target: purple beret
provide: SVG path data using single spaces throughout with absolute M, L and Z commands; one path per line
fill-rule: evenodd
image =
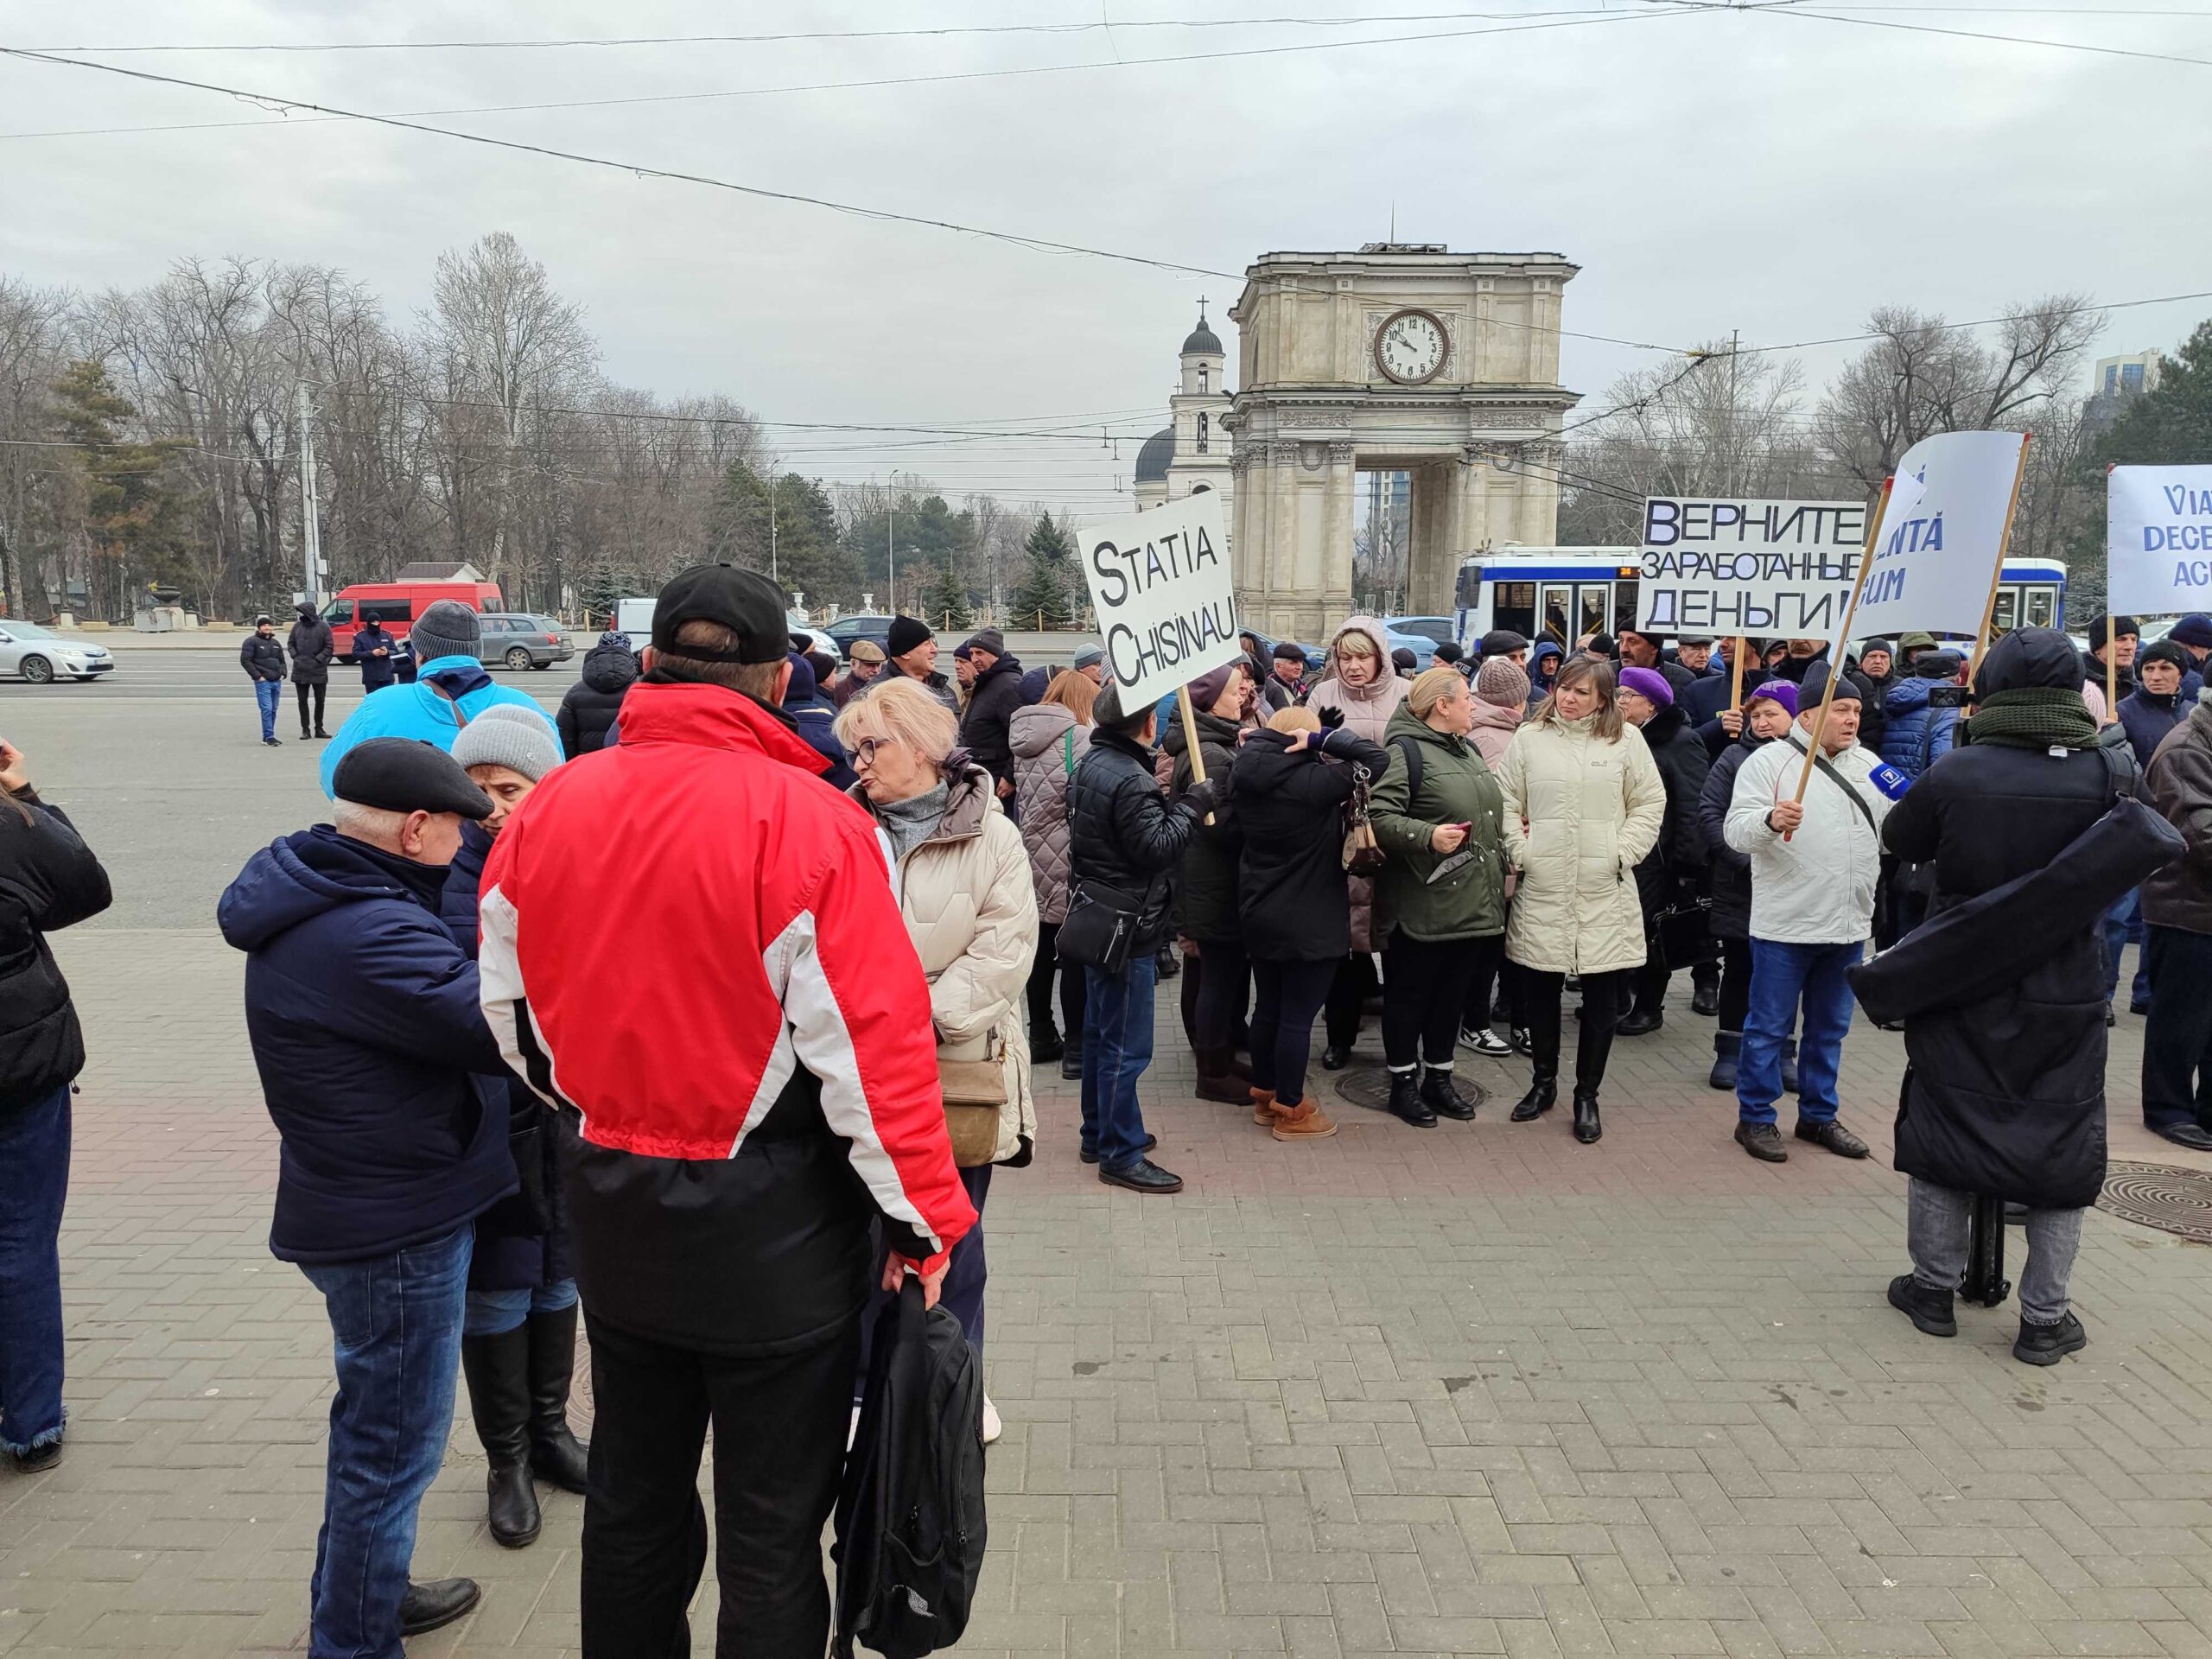
M 1787 680 L 1777 678 L 1764 682 L 1746 694 L 1746 702 L 1764 698 L 1782 706 L 1794 717 L 1799 713 L 1799 696 L 1797 685 Z
M 1620 690 L 1637 691 L 1656 706 L 1670 707 L 1675 699 L 1673 688 L 1664 674 L 1656 670 L 1632 666 L 1622 669 L 1618 678 Z

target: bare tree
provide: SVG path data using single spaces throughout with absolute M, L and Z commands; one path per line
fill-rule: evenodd
M 48 613 L 43 582 L 25 583 L 26 557 L 53 521 L 52 485 L 56 466 L 45 444 L 50 433 L 49 391 L 68 358 L 69 296 L 62 290 L 35 289 L 16 279 L 0 276 L 0 595 L 9 614 L 41 617 Z

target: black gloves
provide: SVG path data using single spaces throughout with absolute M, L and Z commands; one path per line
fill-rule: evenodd
M 1186 788 L 1182 798 L 1202 819 L 1217 811 L 1222 804 L 1223 788 L 1219 779 L 1208 779 L 1192 781 Z
M 1326 730 L 1334 730 L 1343 726 L 1344 718 L 1343 711 L 1339 709 L 1332 707 L 1319 710 L 1318 717 L 1323 728 Z

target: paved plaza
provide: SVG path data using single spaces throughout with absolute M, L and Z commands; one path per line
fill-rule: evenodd
M 992 1550 L 963 1653 L 1132 1659 L 1145 1654 L 1509 1654 L 2212 1655 L 2212 1250 L 2097 1213 L 2088 1223 L 2074 1287 L 2091 1346 L 2047 1371 L 2010 1358 L 2018 1307 L 1961 1310 L 1957 1340 L 1921 1338 L 1881 1298 L 1903 1255 L 1904 1183 L 1887 1166 L 1901 1040 L 1863 1027 L 1849 1040 L 1845 1116 L 1877 1153 L 1857 1164 L 1796 1144 L 1786 1166 L 1756 1166 L 1731 1143 L 1732 1103 L 1702 1086 L 1712 1027 L 1675 996 L 1662 1033 L 1618 1044 L 1600 1145 L 1576 1147 L 1560 1112 L 1535 1127 L 1505 1122 L 1521 1065 L 1462 1060 L 1491 1096 L 1476 1122 L 1421 1131 L 1331 1099 L 1344 1131 L 1320 1145 L 1278 1146 L 1234 1109 L 1194 1100 L 1167 985 L 1147 1116 L 1190 1191 L 1167 1200 L 1107 1191 L 1077 1161 L 1071 1089 L 1040 1077 L 1042 1144 L 1033 1168 L 1001 1173 L 991 1198 L 988 1386 L 1007 1427 L 990 1458 Z M 248 849 L 316 816 L 313 747 L 258 747 L 250 696 L 168 696 L 121 684 L 0 696 L 0 730 L 29 753 L 40 786 L 73 812 L 117 877 L 116 911 L 54 941 L 76 989 L 92 1057 L 77 1103 L 75 1173 L 64 1242 L 72 1424 L 67 1459 L 45 1477 L 0 1476 L 0 1653 L 14 1656 L 301 1651 L 331 1384 L 327 1328 L 310 1287 L 265 1248 L 277 1156 L 242 1028 L 242 961 L 213 931 L 213 901 Z M 417 1573 L 480 1578 L 486 1599 L 467 1622 L 410 1645 L 416 1656 L 574 1652 L 581 1499 L 548 1493 L 543 1536 L 527 1551 L 500 1550 L 483 1526 L 483 1463 L 464 1410 L 423 1519 Z M 2114 1157 L 2190 1163 L 2136 1124 L 2140 1020 L 2123 1018 L 2113 1050 Z M 711 1581 L 693 1627 L 710 1650 Z

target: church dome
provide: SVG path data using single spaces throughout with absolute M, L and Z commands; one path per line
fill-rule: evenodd
M 1164 481 L 1175 454 L 1174 431 L 1173 426 L 1161 429 L 1145 442 L 1135 461 L 1135 480 L 1138 483 Z
M 1210 329 L 1202 309 L 1197 327 L 1185 340 L 1180 349 L 1183 355 L 1202 353 L 1215 355 L 1225 354 L 1221 340 Z

